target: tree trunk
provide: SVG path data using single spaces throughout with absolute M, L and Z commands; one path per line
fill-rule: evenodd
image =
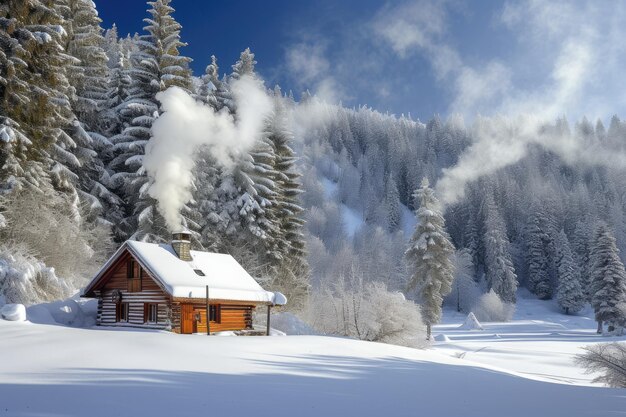
M 431 340 L 431 324 L 429 323 L 426 324 L 427 330 L 427 340 Z
M 568 315 L 569 315 L 569 307 L 566 307 L 565 310 L 565 314 Z
M 600 334 L 602 333 L 603 329 L 602 320 L 598 320 L 598 324 L 597 333 Z

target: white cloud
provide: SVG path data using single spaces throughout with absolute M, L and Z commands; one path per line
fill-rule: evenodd
M 383 37 L 399 55 L 406 56 L 416 48 L 430 50 L 438 43 L 436 39 L 446 31 L 446 19 L 445 2 L 419 1 L 409 2 L 393 7 L 388 5 L 381 10 L 374 19 L 373 26 L 375 32 Z
M 324 55 L 325 53 L 325 47 L 320 43 L 309 43 L 301 42 L 292 46 L 287 50 L 286 57 L 287 68 L 294 74 L 296 74 L 303 83 L 310 83 L 326 76 L 329 70 L 330 66 L 329 62 Z
M 313 40 L 304 41 L 291 45 L 285 52 L 287 70 L 300 89 L 312 89 L 319 99 L 331 103 L 339 103 L 343 95 L 343 87 L 335 78 L 332 74 L 330 62 L 326 56 L 326 44 L 324 40 L 317 38 Z

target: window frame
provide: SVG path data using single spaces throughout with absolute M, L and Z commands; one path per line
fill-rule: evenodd
M 132 258 L 130 258 L 127 262 L 127 279 L 134 279 L 135 277 L 135 267 L 136 261 Z
M 116 304 L 116 312 L 117 320 L 115 320 L 119 323 L 128 323 L 129 321 L 129 314 L 130 312 L 129 303 L 125 302 L 121 302 Z
M 142 266 L 132 257 L 127 261 L 127 292 L 141 292 L 143 287 L 143 282 L 142 284 L 144 273 Z
M 145 306 L 146 306 L 144 311 L 145 311 L 144 323 L 151 324 L 158 324 L 158 304 L 156 303 L 146 303 Z M 152 319 L 151 315 L 154 315 L 154 320 L 150 320 Z
M 221 309 L 219 304 L 212 304 L 210 305 L 209 306 L 209 322 L 220 323 L 221 321 Z

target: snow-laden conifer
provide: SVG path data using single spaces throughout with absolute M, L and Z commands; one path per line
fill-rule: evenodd
M 548 273 L 548 262 L 546 256 L 546 245 L 547 237 L 538 213 L 534 213 L 530 218 L 526 227 L 525 234 L 527 250 L 526 255 L 528 266 L 528 280 L 529 289 L 541 299 L 550 299 L 552 296 L 552 290 Z
M 445 223 L 438 201 L 429 185 L 429 181 L 424 177 L 420 188 L 413 194 L 419 207 L 416 211 L 416 215 L 418 223 L 405 254 L 406 259 L 413 272 L 408 284 L 407 291 L 411 292 L 416 291 L 420 302 L 424 321 L 427 326 L 428 339 L 430 338 L 431 326 L 439 322 L 441 317 L 443 297 L 450 293 L 453 279 L 454 270 L 451 258 L 454 252 L 454 248 L 445 229 Z
M 107 124 L 107 87 L 109 71 L 107 64 L 108 58 L 103 48 L 105 43 L 102 34 L 101 22 L 92 0 L 60 0 L 57 4 L 57 8 L 64 17 L 64 26 L 68 34 L 65 50 L 73 59 L 68 71 L 72 87 L 69 97 L 72 110 L 76 117 L 70 129 L 66 129 L 76 144 L 74 152 L 80 164 L 76 171 L 80 196 L 91 219 L 98 219 L 103 223 L 109 225 L 120 220 L 120 198 L 110 191 L 109 176 L 104 166 L 102 156 L 108 154 L 112 145 L 106 136 Z
M 591 284 L 590 289 L 592 306 L 595 312 L 595 317 L 598 322 L 598 332 L 602 330 L 602 323 L 608 323 L 609 327 L 623 326 L 625 318 L 620 304 L 626 302 L 626 271 L 619 255 L 619 250 L 616 245 L 616 241 L 607 224 L 601 222 L 597 227 L 591 247 L 591 253 L 590 257 L 591 263 L 590 271 L 591 275 Z
M 133 234 L 138 239 L 155 241 L 167 237 L 169 233 L 162 218 L 157 211 L 154 199 L 148 195 L 149 182 L 142 164 L 146 146 L 151 137 L 151 125 L 159 113 L 159 104 L 156 99 L 156 94 L 172 86 L 180 87 L 187 91 L 191 90 L 191 74 L 188 66 L 191 59 L 180 55 L 179 48 L 186 45 L 180 40 L 180 25 L 172 16 L 174 9 L 170 6 L 171 0 L 148 1 L 150 18 L 144 19 L 146 33 L 134 40 L 135 46 L 131 51 L 130 62 L 131 86 L 126 100 L 120 107 L 121 116 L 129 119 L 130 123 L 123 132 L 112 138 L 116 154 L 109 166 L 115 173 L 112 177 L 113 186 L 122 187 L 128 206 L 128 215 L 124 220 L 123 225 L 128 235 Z M 198 225 L 190 220 L 188 210 L 182 213 L 186 228 L 194 230 Z
M 483 208 L 485 217 L 484 231 L 485 265 L 486 272 L 485 277 L 488 289 L 493 290 L 500 298 L 504 303 L 515 303 L 516 299 L 517 279 L 511 257 L 510 248 L 510 243 L 506 234 L 505 224 L 501 214 L 495 204 L 492 197 L 489 193 L 485 200 Z
M 565 232 L 562 229 L 557 238 L 556 246 L 557 260 L 556 258 L 558 278 L 558 284 L 556 297 L 559 304 L 566 314 L 575 313 L 581 310 L 584 306 L 585 298 L 581 283 L 580 272 L 577 265 L 573 259 L 571 248 Z

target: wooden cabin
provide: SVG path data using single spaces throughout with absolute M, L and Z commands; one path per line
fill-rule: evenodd
M 174 234 L 171 244 L 156 244 L 129 240 L 125 242 L 105 264 L 85 289 L 82 297 L 98 298 L 97 325 L 165 329 L 184 334 L 207 333 L 207 322 L 210 332 L 231 331 L 252 329 L 252 313 L 258 306 L 267 306 L 268 316 L 270 306 L 286 304 L 283 294 L 265 291 L 231 255 L 191 250 L 190 234 L 184 232 Z

